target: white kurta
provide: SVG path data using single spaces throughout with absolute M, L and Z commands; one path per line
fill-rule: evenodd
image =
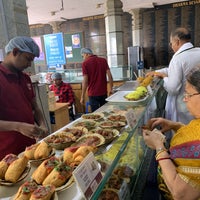
M 156 71 L 165 73 L 169 76 L 163 79 L 164 81 L 164 87 L 168 93 L 165 110 L 166 108 L 166 118 L 174 121 L 178 121 L 186 124 L 193 119 L 186 107 L 186 105 L 183 101 L 183 96 L 185 85 L 186 80 L 186 76 L 191 69 L 199 64 L 200 64 L 200 48 L 193 48 L 193 45 L 189 42 L 182 45 L 182 46 L 173 56 L 171 60 L 168 68 L 164 68 Z

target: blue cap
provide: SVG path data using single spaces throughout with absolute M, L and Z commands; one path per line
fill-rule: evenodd
M 18 36 L 10 40 L 8 44 L 6 45 L 5 50 L 6 54 L 12 51 L 13 51 L 14 48 L 18 48 L 19 50 L 23 52 L 27 52 L 32 54 L 36 57 L 39 57 L 40 53 L 39 47 L 38 46 L 32 38 L 25 36 Z
M 82 48 L 81 50 L 81 54 L 93 54 L 92 50 L 89 48 Z

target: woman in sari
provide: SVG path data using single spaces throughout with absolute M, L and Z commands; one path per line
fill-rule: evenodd
M 200 200 L 200 66 L 198 66 L 189 73 L 186 78 L 185 92 L 183 101 L 185 102 L 188 109 L 195 119 L 192 120 L 189 124 L 185 125 L 181 123 L 175 122 L 161 118 L 153 118 L 149 120 L 147 125 L 151 130 L 159 125 L 160 130 L 155 129 L 152 131 L 147 130 L 143 130 L 143 136 L 146 144 L 149 147 L 156 150 L 156 159 L 158 163 L 158 186 L 165 199 L 170 200 Z M 170 130 L 174 130 L 174 135 L 171 140 L 169 149 L 166 150 L 162 134 Z

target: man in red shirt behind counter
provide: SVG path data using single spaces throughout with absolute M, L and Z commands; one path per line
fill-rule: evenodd
M 60 73 L 53 73 L 51 77 L 53 81 L 53 83 L 50 87 L 50 91 L 53 91 L 55 95 L 57 104 L 58 103 L 67 103 L 69 108 L 69 114 L 70 116 L 74 121 L 75 117 L 73 111 L 73 105 L 75 101 L 74 94 L 71 85 L 68 83 L 63 82 L 62 78 L 62 74 Z
M 83 81 L 82 84 L 82 93 L 80 103 L 84 104 L 84 99 L 86 91 L 87 89 L 88 93 L 89 101 L 91 108 L 92 112 L 93 112 L 106 103 L 107 93 L 109 96 L 112 92 L 113 82 L 112 74 L 111 73 L 106 59 L 93 54 L 92 50 L 88 48 L 82 48 L 81 50 L 81 54 L 84 60 L 82 64 Z M 109 86 L 110 86 L 108 92 L 107 89 L 107 78 L 108 76 Z

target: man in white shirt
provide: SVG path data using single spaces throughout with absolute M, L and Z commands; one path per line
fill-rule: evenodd
M 185 28 L 180 27 L 171 33 L 170 38 L 170 45 L 175 53 L 172 58 L 169 64 L 169 67 L 158 70 L 157 69 L 153 76 L 158 76 L 163 78 L 164 84 L 165 89 L 168 93 L 165 110 L 166 110 L 166 114 L 165 118 L 175 121 L 181 122 L 185 124 L 191 121 L 192 117 L 186 107 L 185 103 L 183 102 L 184 94 L 184 87 L 186 80 L 186 76 L 190 70 L 198 64 L 200 64 L 200 48 L 195 48 L 191 42 L 191 36 L 188 30 Z

